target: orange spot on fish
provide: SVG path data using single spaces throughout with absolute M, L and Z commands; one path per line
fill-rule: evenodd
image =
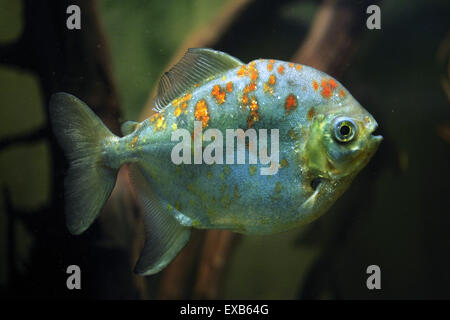
M 250 78 L 252 81 L 256 81 L 258 78 L 259 74 L 256 68 L 254 68 L 254 67 L 250 69 Z
M 231 81 L 227 83 L 226 88 L 227 92 L 231 93 L 233 90 L 233 84 Z
M 255 97 L 251 97 L 250 109 L 251 111 L 255 111 L 258 110 L 258 103 Z
M 188 101 L 192 98 L 192 94 L 190 93 L 189 93 L 184 96 L 180 98 L 178 98 L 172 101 L 172 104 L 177 107 L 178 105 L 179 107 L 180 103 L 182 103 Z
M 224 103 L 226 99 L 226 93 L 219 85 L 215 85 L 212 90 L 211 95 L 216 101 L 219 105 Z
M 334 90 L 337 86 L 337 84 L 335 80 L 331 79 L 323 79 L 321 83 L 322 91 L 321 90 L 321 95 L 327 99 L 329 99 L 332 95 Z
M 162 113 L 159 113 L 155 124 L 154 131 L 156 131 L 160 129 L 164 129 L 166 128 L 166 124 L 165 117 Z
M 178 117 L 181 113 L 182 111 L 180 107 L 176 107 L 176 110 L 175 108 L 174 113 L 175 117 Z
M 205 100 L 203 99 L 198 101 L 195 107 L 194 115 L 196 120 L 201 121 L 202 121 L 202 127 L 205 128 L 208 124 L 210 117 L 209 118 L 208 108 Z
M 302 65 L 297 64 L 295 67 L 297 71 L 300 71 L 302 69 Z
M 285 101 L 285 104 L 286 114 L 289 114 L 291 110 L 294 110 L 297 106 L 298 104 L 296 96 L 292 95 L 294 94 L 289 94 Z
M 335 80 L 334 79 L 330 79 L 328 83 L 329 83 L 329 84 L 334 90 L 337 86 L 337 84 Z
M 240 69 L 237 71 L 237 75 L 240 76 L 244 76 L 246 72 L 246 65 L 244 65 L 246 64 L 242 65 Z
M 278 73 L 283 74 L 284 74 L 284 70 L 285 70 L 284 66 L 280 65 L 277 69 Z
M 273 85 L 276 83 L 276 79 L 275 75 L 270 75 L 268 80 L 268 84 Z
M 317 91 L 319 89 L 319 85 L 317 81 L 315 79 L 312 83 L 312 85 L 313 89 Z
M 248 93 L 255 90 L 256 88 L 256 86 L 254 82 L 252 82 L 244 88 L 244 93 Z
M 273 93 L 273 88 L 269 85 L 266 83 L 264 83 L 264 93 L 269 92 L 270 95 L 274 94 Z
M 345 92 L 342 88 L 339 92 L 339 95 L 342 99 L 345 95 Z
M 289 67 L 291 68 L 294 67 L 294 63 L 289 63 Z
M 273 91 L 273 86 L 274 86 L 276 82 L 276 78 L 275 75 L 270 75 L 268 80 L 265 84 L 264 82 L 264 93 L 269 92 L 270 95 L 272 95 L 274 90 Z
M 328 86 L 327 86 L 323 88 L 321 92 L 321 95 L 327 99 L 329 99 L 331 97 L 332 93 L 331 88 Z
M 242 97 L 242 103 L 243 105 L 247 105 L 248 103 L 248 98 L 246 94 L 245 93 Z
M 180 102 L 181 104 L 181 99 L 174 99 L 172 102 L 173 105 L 175 106 L 179 106 Z
M 250 113 L 248 117 L 247 122 L 248 128 L 251 128 L 255 122 L 259 121 L 260 118 L 258 110 L 259 108 L 258 103 L 255 97 L 252 97 L 251 100 L 249 108 L 250 108 Z
M 150 122 L 152 123 L 158 118 L 159 114 L 160 113 L 157 113 L 153 114 L 150 118 Z
M 252 81 L 256 81 L 257 80 L 259 75 L 258 71 L 255 66 L 256 66 L 256 62 L 252 61 L 248 66 L 248 68 L 246 65 L 242 65 L 240 69 L 238 70 L 237 75 L 240 76 L 249 76 Z

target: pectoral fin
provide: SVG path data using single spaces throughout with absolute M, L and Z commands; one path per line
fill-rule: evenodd
M 301 224 L 305 224 L 310 222 L 316 219 L 326 211 L 326 210 L 332 202 L 329 202 L 329 205 L 322 210 L 318 211 L 317 208 L 321 206 L 317 203 L 320 201 L 323 201 L 323 199 L 327 199 L 327 193 L 330 187 L 330 182 L 326 179 L 319 178 L 316 183 L 318 184 L 314 187 L 314 191 L 304 203 L 300 206 L 299 210 L 299 214 L 301 217 Z

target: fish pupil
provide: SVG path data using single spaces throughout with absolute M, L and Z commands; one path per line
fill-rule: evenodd
M 350 132 L 351 130 L 349 126 L 345 125 L 343 125 L 340 129 L 340 134 L 343 136 L 347 136 Z

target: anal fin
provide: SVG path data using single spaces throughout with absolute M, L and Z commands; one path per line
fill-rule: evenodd
M 167 203 L 158 198 L 152 190 L 141 169 L 136 163 L 130 166 L 130 177 L 136 191 L 139 200 L 142 206 L 146 235 L 145 244 L 135 268 L 137 274 L 145 276 L 157 273 L 167 266 L 177 255 L 186 244 L 190 237 L 190 228 L 182 226 L 173 216 Z

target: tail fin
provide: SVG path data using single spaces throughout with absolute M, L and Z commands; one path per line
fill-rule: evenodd
M 58 141 L 68 158 L 70 165 L 65 182 L 65 206 L 66 224 L 71 234 L 79 234 L 86 230 L 93 222 L 109 197 L 115 184 L 118 170 L 108 167 L 101 161 L 102 141 L 106 138 L 114 136 L 89 107 L 74 96 L 64 93 L 56 93 L 51 97 L 49 109 L 53 130 Z

